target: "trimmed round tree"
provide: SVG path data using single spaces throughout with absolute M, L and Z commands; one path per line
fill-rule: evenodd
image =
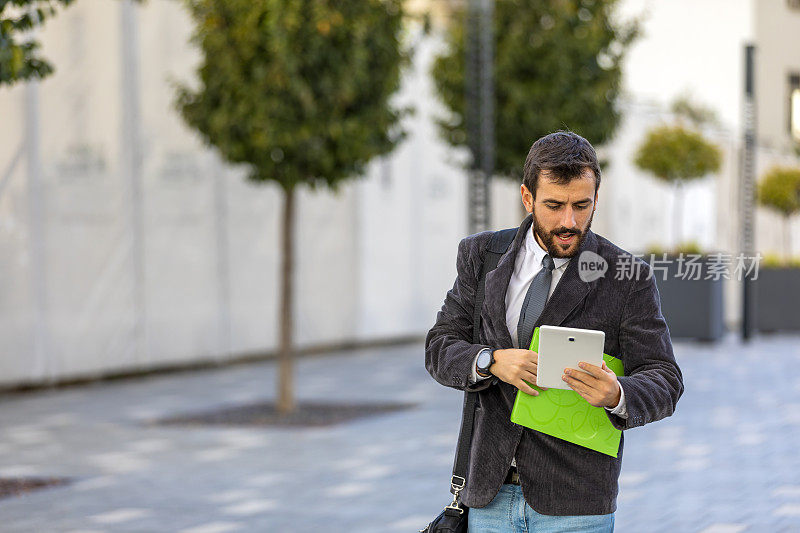
M 567 128 L 585 137 L 594 144 L 600 144 L 609 139 L 618 126 L 620 115 L 617 105 L 621 82 L 621 66 L 625 51 L 637 34 L 638 22 L 622 24 L 614 17 L 615 0 L 545 2 L 540 0 L 495 0 L 493 36 L 495 44 L 494 74 L 495 171 L 497 175 L 521 181 L 525 157 L 533 141 L 551 132 Z M 469 148 L 466 129 L 464 5 L 465 1 L 454 7 L 446 36 L 447 50 L 435 60 L 432 72 L 437 92 L 449 113 L 438 120 L 442 136 L 452 146 Z M 479 154 L 472 154 L 472 166 Z
M 774 210 L 781 214 L 783 218 L 784 255 L 787 262 L 791 257 L 791 235 L 790 218 L 800 211 L 800 168 L 794 167 L 784 167 L 776 166 L 767 171 L 763 176 L 758 186 L 758 200 L 761 205 Z
M 247 165 L 250 181 L 277 184 L 285 194 L 282 220 L 278 410 L 286 413 L 294 408 L 292 377 L 293 327 L 292 284 L 295 193 L 298 186 L 338 188 L 343 181 L 362 175 L 369 160 L 391 151 L 403 136 L 398 123 L 405 110 L 390 106 L 390 99 L 400 86 L 401 67 L 409 60 L 401 41 L 403 7 L 400 0 L 316 0 L 310 3 L 293 0 L 186 0 L 197 27 L 192 38 L 204 56 L 198 70 L 199 88 L 178 87 L 177 106 L 186 122 L 192 127 L 229 162 Z
M 683 185 L 686 181 L 698 179 L 719 170 L 721 163 L 721 153 L 718 147 L 706 140 L 702 134 L 680 125 L 674 126 L 660 126 L 649 131 L 636 153 L 634 162 L 637 167 L 674 186 L 675 197 L 674 202 L 673 225 L 674 231 L 673 236 L 675 248 L 682 245 L 682 217 Z

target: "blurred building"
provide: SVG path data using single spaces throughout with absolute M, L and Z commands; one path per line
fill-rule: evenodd
M 800 67 L 800 8 L 795 0 L 675 0 L 668 3 L 650 0 L 624 0 L 620 6 L 621 17 L 639 17 L 643 22 L 641 38 L 632 45 L 623 70 L 625 80 L 624 121 L 614 139 L 605 149 L 610 162 L 600 199 L 604 214 L 602 232 L 629 250 L 643 251 L 652 245 L 673 246 L 671 221 L 673 195 L 671 187 L 637 170 L 632 161 L 636 148 L 651 127 L 674 120 L 669 107 L 676 97 L 685 96 L 715 112 L 719 123 L 706 126 L 703 132 L 723 150 L 723 165 L 719 174 L 689 183 L 684 190 L 683 239 L 696 241 L 704 251 L 739 252 L 739 186 L 744 124 L 744 49 L 747 44 L 756 45 L 756 101 L 757 131 L 756 178 L 775 163 L 800 165 L 797 148 L 800 138 L 792 133 L 792 117 L 798 115 L 796 82 Z M 781 251 L 780 216 L 759 207 L 756 219 L 756 249 L 766 254 Z M 740 286 L 734 279 L 726 284 L 725 305 L 728 325 L 733 326 L 740 320 Z M 800 232 L 794 231 L 795 250 L 800 249 Z
M 39 383 L 272 352 L 277 344 L 280 193 L 276 187 L 247 184 L 242 169 L 225 166 L 181 120 L 173 106 L 174 92 L 169 80 L 189 81 L 199 58 L 188 42 L 192 24 L 179 3 L 157 0 L 135 5 L 127 1 L 81 0 L 48 23 L 38 37 L 57 72 L 45 81 L 0 89 L 0 309 L 0 385 Z M 374 162 L 364 178 L 344 186 L 340 194 L 300 190 L 296 268 L 296 341 L 300 348 L 424 335 L 455 276 L 455 247 L 466 232 L 466 181 L 460 165 L 466 154 L 449 149 L 439 140 L 433 118 L 441 113 L 428 73 L 433 58 L 442 45 L 441 32 L 449 13 L 445 1 L 416 0 L 407 2 L 412 12 L 433 12 L 433 32 L 424 34 L 421 20 L 409 21 L 408 37 L 417 50 L 397 101 L 415 105 L 417 113 L 407 119 L 408 139 L 393 155 Z M 716 111 L 721 122 L 706 132 L 726 151 L 721 173 L 687 187 L 684 232 L 708 250 L 737 250 L 738 163 L 742 136 L 743 46 L 752 41 L 758 48 L 759 170 L 776 161 L 797 161 L 790 141 L 793 94 L 800 74 L 800 11 L 795 0 L 712 0 L 624 0 L 620 16 L 644 16 L 644 35 L 630 50 L 625 69 L 625 119 L 615 139 L 602 149 L 608 162 L 594 229 L 633 252 L 653 244 L 670 245 L 671 190 L 632 167 L 631 155 L 649 127 L 671 118 L 668 103 L 684 92 Z M 510 227 L 519 224 L 518 183 L 498 182 L 493 185 L 494 227 Z M 768 250 L 779 245 L 771 213 L 758 213 L 758 248 Z M 727 318 L 736 322 L 738 292 L 731 283 Z

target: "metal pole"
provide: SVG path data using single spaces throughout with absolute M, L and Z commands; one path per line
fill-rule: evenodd
M 228 197 L 224 163 L 214 157 L 214 194 L 217 266 L 218 326 L 219 335 L 218 358 L 227 359 L 231 352 L 231 305 L 230 266 L 228 234 Z
M 480 118 L 478 114 L 479 106 L 478 81 L 479 68 L 478 39 L 478 0 L 468 0 L 465 21 L 465 58 L 464 81 L 465 100 L 464 115 L 466 133 L 470 159 L 467 170 L 468 174 L 467 195 L 467 211 L 468 233 L 472 234 L 478 231 L 479 222 L 477 216 L 480 189 L 477 185 L 477 169 L 479 158 L 479 132 Z
M 742 162 L 740 196 L 741 245 L 742 253 L 750 256 L 754 255 L 755 247 L 754 239 L 755 225 L 755 174 L 756 152 L 756 116 L 754 60 L 755 46 L 747 45 L 745 49 L 744 141 L 744 146 Z M 751 336 L 753 327 L 752 282 L 746 274 L 743 279 L 742 322 L 742 340 L 747 341 Z
M 34 319 L 33 332 L 34 359 L 32 373 L 35 378 L 52 379 L 52 354 L 50 349 L 47 305 L 46 242 L 44 188 L 40 149 L 38 81 L 28 81 L 25 86 L 25 137 L 29 209 L 29 242 L 31 273 L 31 292 L 33 299 L 33 315 Z
M 474 233 L 488 229 L 490 220 L 489 185 L 494 166 L 494 137 L 493 118 L 494 112 L 493 99 L 493 17 L 494 7 L 493 0 L 469 0 L 467 5 L 465 27 L 465 124 L 471 160 L 468 170 L 469 175 L 468 192 L 468 232 Z
M 480 153 L 481 158 L 480 165 L 483 178 L 481 185 L 483 189 L 483 202 L 484 210 L 482 220 L 482 230 L 489 230 L 491 215 L 491 198 L 490 189 L 491 179 L 494 172 L 495 158 L 494 103 L 494 60 L 493 24 L 494 14 L 494 0 L 482 0 L 481 5 L 480 30 L 480 137 L 481 146 Z
M 122 115 L 121 150 L 123 183 L 127 183 L 130 209 L 129 220 L 132 248 L 133 297 L 135 352 L 137 362 L 144 363 L 147 356 L 147 342 L 145 284 L 145 266 L 142 176 L 141 166 L 142 160 L 141 136 L 140 131 L 138 41 L 138 32 L 135 6 L 131 0 L 121 0 L 121 83 Z

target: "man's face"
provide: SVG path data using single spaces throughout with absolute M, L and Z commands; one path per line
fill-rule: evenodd
M 574 179 L 567 184 L 558 184 L 553 182 L 549 171 L 541 170 L 535 200 L 524 184 L 521 189 L 524 204 L 527 211 L 533 213 L 533 230 L 538 242 L 552 257 L 564 258 L 576 255 L 585 238 L 591 224 L 597 201 L 593 171 L 587 167 L 580 178 Z

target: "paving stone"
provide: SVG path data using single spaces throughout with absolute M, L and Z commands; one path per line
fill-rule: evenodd
M 417 531 L 449 502 L 448 482 L 459 424 L 462 394 L 434 382 L 424 369 L 422 345 L 356 351 L 299 360 L 296 367 L 298 401 L 356 405 L 366 403 L 415 404 L 413 409 L 317 427 L 153 425 L 148 421 L 274 401 L 275 364 L 268 362 L 0 397 L 0 473 L 24 476 L 71 478 L 74 483 L 1 500 L 2 532 L 67 531 L 224 533 L 230 531 L 333 532 Z M 673 417 L 627 432 L 615 530 L 622 533 L 694 533 L 775 532 L 800 533 L 800 422 L 800 380 L 795 369 L 800 353 L 800 336 L 759 336 L 745 346 L 730 336 L 717 343 L 675 343 L 675 350 L 687 388 Z

